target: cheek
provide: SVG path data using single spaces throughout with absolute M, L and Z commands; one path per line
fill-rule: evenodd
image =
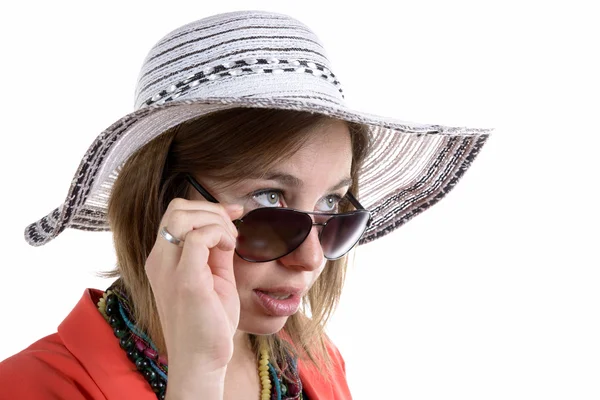
M 319 268 L 313 271 L 313 273 L 312 282 L 310 286 L 312 287 L 312 286 L 316 280 L 317 280 L 324 270 L 327 264 L 327 260 L 323 258 L 323 262 Z
M 240 299 L 245 298 L 252 294 L 252 290 L 265 284 L 265 265 L 248 262 L 240 258 L 236 255 L 233 262 L 234 275 L 235 277 L 237 290 L 240 296 Z
M 236 256 L 233 263 L 234 274 L 238 291 L 249 286 L 251 278 L 251 269 L 247 262 L 243 260 Z
M 252 290 L 257 287 L 260 287 L 262 276 L 260 272 L 260 264 L 251 263 L 243 260 L 236 256 L 235 256 L 233 264 L 235 280 L 238 291 L 240 294 Z M 323 261 L 319 268 L 315 269 L 311 274 L 312 274 L 310 286 L 312 286 L 322 273 L 327 265 L 327 260 L 323 258 Z

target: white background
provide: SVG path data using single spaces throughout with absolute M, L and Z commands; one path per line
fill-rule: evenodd
M 0 9 L 2 142 L 0 204 L 2 208 L 0 294 L 0 359 L 6 358 L 42 336 L 53 332 L 87 287 L 105 288 L 110 283 L 94 276 L 115 263 L 109 234 L 68 231 L 43 248 L 29 247 L 23 239 L 23 228 L 61 204 L 81 157 L 97 134 L 132 108 L 135 82 L 145 54 L 160 37 L 181 25 L 215 13 L 244 9 L 263 9 L 290 14 L 309 25 L 324 42 L 350 105 L 370 112 L 418 122 L 497 128 L 495 133 L 458 186 L 444 200 L 391 235 L 359 249 L 340 306 L 328 330 L 346 359 L 349 383 L 355 399 L 600 399 L 600 280 L 598 186 L 599 39 L 598 12 L 581 2 L 375 1 L 349 3 L 328 1 L 173 1 L 105 1 L 101 2 L 4 2 Z

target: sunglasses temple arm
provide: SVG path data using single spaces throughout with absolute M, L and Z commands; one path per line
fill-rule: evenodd
M 358 201 L 349 191 L 346 195 L 346 196 L 352 205 L 358 210 L 363 210 L 365 209 Z
M 186 174 L 186 178 L 189 183 L 208 201 L 214 203 L 219 203 L 217 199 L 214 197 L 195 180 L 190 174 Z

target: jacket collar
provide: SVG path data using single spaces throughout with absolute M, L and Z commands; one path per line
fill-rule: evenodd
M 102 296 L 102 291 L 94 289 L 86 289 L 82 297 L 72 311 L 58 327 L 58 333 L 67 349 L 76 357 L 108 399 L 125 398 L 133 398 L 141 400 L 155 400 L 156 396 L 143 377 L 127 357 L 125 352 L 120 348 L 119 341 L 114 335 L 112 329 L 97 309 L 97 302 Z

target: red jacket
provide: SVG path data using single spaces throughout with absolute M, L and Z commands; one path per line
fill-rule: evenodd
M 113 334 L 112 330 L 97 310 L 96 303 L 101 294 L 99 290 L 87 289 L 78 303 L 58 328 L 58 332 L 41 339 L 26 349 L 0 363 L 0 400 L 58 399 L 115 400 L 119 399 L 156 400 L 155 395 L 146 381 L 129 360 Z M 309 400 L 347 400 L 351 398 L 345 375 L 345 362 L 337 349 L 332 343 L 328 349 L 335 365 L 335 378 L 333 384 L 326 384 L 316 370 L 299 361 L 298 365 L 303 386 Z

